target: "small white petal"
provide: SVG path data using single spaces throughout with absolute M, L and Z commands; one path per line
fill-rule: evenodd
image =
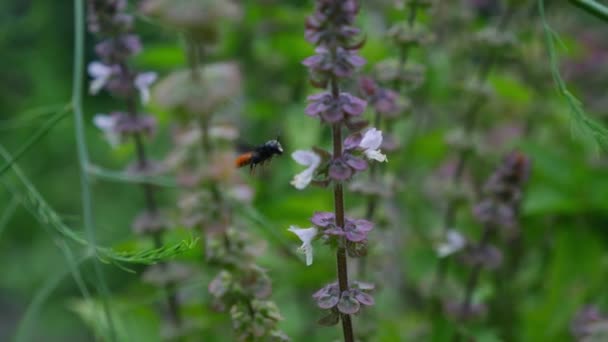
M 367 150 L 375 150 L 379 149 L 379 148 L 382 143 L 383 138 L 382 136 L 382 132 L 374 128 L 369 128 L 365 133 L 359 145 L 362 149 Z
M 96 78 L 109 75 L 112 73 L 112 68 L 100 62 L 95 61 L 90 63 L 89 64 L 87 68 L 88 73 L 92 78 Z
M 308 228 L 303 229 L 296 226 L 291 226 L 288 230 L 292 232 L 297 235 L 300 240 L 302 241 L 302 245 L 300 246 L 299 250 L 305 254 L 306 258 L 306 265 L 309 266 L 313 263 L 313 253 L 312 240 L 316 237 L 318 233 L 318 229 L 314 227 Z
M 363 151 L 366 157 L 371 160 L 375 160 L 381 162 L 386 162 L 387 160 L 386 155 L 382 154 L 379 148 L 381 146 L 383 138 L 382 136 L 382 132 L 374 128 L 369 128 L 364 134 L 359 146 Z
M 120 134 L 115 131 L 116 118 L 110 115 L 102 114 L 96 114 L 93 119 L 93 124 L 103 132 L 106 139 L 108 141 L 112 148 L 116 147 L 120 144 L 121 140 Z
M 141 98 L 141 102 L 145 104 L 149 102 L 150 96 L 149 86 L 156 80 L 157 76 L 156 72 L 144 72 L 146 73 L 141 73 L 137 75 L 134 81 L 135 87 L 139 90 Z
M 454 230 L 449 230 L 446 235 L 446 240 L 437 246 L 437 250 L 436 251 L 439 257 L 443 258 L 455 253 L 463 249 L 467 244 L 466 240 L 458 231 Z
M 91 62 L 88 66 L 88 72 L 92 79 L 89 88 L 89 94 L 93 95 L 97 94 L 107 83 L 111 77 L 113 72 L 111 67 L 99 62 Z
M 301 190 L 305 188 L 309 185 L 312 180 L 314 170 L 306 169 L 300 173 L 296 174 L 290 184 L 294 186 L 296 189 Z
M 292 153 L 292 158 L 299 164 L 304 166 L 319 165 L 321 160 L 319 156 L 315 153 L 311 151 L 305 150 L 297 150 Z
M 94 125 L 101 130 L 105 131 L 106 130 L 111 129 L 115 126 L 116 120 L 111 115 L 101 114 L 96 114 L 93 119 Z
M 93 79 L 90 84 L 89 89 L 89 94 L 92 95 L 96 95 L 107 83 L 110 77 L 106 77 L 102 77 Z
M 368 159 L 375 160 L 379 162 L 387 162 L 387 157 L 378 150 L 365 150 L 364 152 L 365 154 Z

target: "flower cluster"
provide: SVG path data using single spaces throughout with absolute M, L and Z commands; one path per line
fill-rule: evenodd
M 107 115 L 103 114 L 96 114 L 93 119 L 94 124 L 104 133 L 107 140 L 113 148 L 121 143 L 132 134 L 137 133 L 142 133 L 148 136 L 152 135 L 155 131 L 157 122 L 155 117 L 148 115 L 133 116 L 123 112 L 113 112 Z
M 330 0 L 317 0 L 315 10 L 313 14 L 307 18 L 306 23 L 305 37 L 307 41 L 318 46 L 325 46 L 336 42 L 339 46 L 354 47 L 353 43 L 357 38 L 361 31 L 352 25 L 359 10 L 359 6 L 356 0 L 347 0 L 338 2 Z
M 94 95 L 105 89 L 114 97 L 124 100 L 126 104 L 125 110 L 117 110 L 107 114 L 98 114 L 94 116 L 93 122 L 104 134 L 111 145 L 115 146 L 131 138 L 137 152 L 135 165 L 128 170 L 139 176 L 146 176 L 158 171 L 156 164 L 149 159 L 142 137 L 152 135 L 156 129 L 156 118 L 138 112 L 138 97 L 142 105 L 150 100 L 149 86 L 156 80 L 156 74 L 152 72 L 137 72 L 129 66 L 128 60 L 143 49 L 139 38 L 133 31 L 134 17 L 126 12 L 127 2 L 123 0 L 88 0 L 88 23 L 89 31 L 95 34 L 99 40 L 95 47 L 95 51 L 99 60 L 91 62 L 88 66 L 88 72 L 92 79 L 88 90 Z M 148 268 L 143 275 L 143 281 L 164 289 L 169 323 L 168 329 L 175 331 L 183 324 L 175 287 L 188 273 L 188 268 L 178 264 L 163 263 Z M 149 236 L 158 249 L 163 245 L 163 234 L 169 223 L 165 218 L 157 203 L 155 188 L 150 183 L 142 183 L 142 188 L 145 195 L 145 206 L 133 221 L 132 228 L 135 233 Z
M 95 95 L 105 88 L 114 97 L 130 99 L 138 92 L 142 103 L 147 103 L 150 98 L 149 86 L 156 80 L 156 72 L 145 72 L 137 73 L 128 67 L 127 62 L 129 58 L 139 53 L 142 49 L 140 38 L 133 31 L 133 16 L 125 12 L 126 0 L 88 0 L 88 23 L 89 31 L 97 35 L 101 39 L 94 48 L 99 60 L 90 63 L 87 68 L 88 73 L 91 78 L 89 89 L 90 94 Z M 101 129 L 112 146 L 116 146 L 123 141 L 122 137 L 127 133 L 140 134 L 138 133 L 149 134 L 154 131 L 155 121 L 148 118 L 144 119 L 134 118 L 138 116 L 133 105 L 127 113 L 97 114 L 93 122 Z M 125 116 L 132 116 L 131 120 Z
M 608 335 L 608 316 L 599 310 L 601 309 L 594 305 L 587 305 L 579 310 L 576 314 L 571 323 L 570 329 L 573 336 L 577 341 L 597 341 L 604 340 Z
M 523 186 L 529 177 L 530 169 L 530 159 L 520 152 L 513 152 L 505 158 L 503 162 L 486 183 L 484 187 L 485 198 L 473 208 L 474 214 L 480 222 L 499 227 L 514 228 L 523 192 Z
M 306 256 L 306 264 L 311 265 L 313 261 L 313 252 L 312 243 L 315 239 L 319 238 L 329 244 L 334 246 L 339 244 L 339 238 L 343 237 L 346 241 L 346 249 L 351 257 L 362 256 L 360 251 L 365 249 L 368 234 L 373 228 L 373 223 L 366 220 L 345 218 L 344 226 L 339 226 L 336 222 L 335 214 L 330 212 L 317 212 L 312 216 L 311 221 L 314 227 L 308 228 L 300 228 L 296 226 L 291 226 L 289 230 L 298 236 L 302 242 L 300 249 Z
M 300 249 L 306 256 L 306 264 L 311 265 L 313 261 L 313 241 L 321 240 L 327 245 L 336 249 L 338 281 L 324 287 L 313 296 L 322 309 L 330 310 L 330 314 L 319 322 L 325 325 L 333 325 L 342 322 L 345 341 L 355 341 L 350 315 L 358 313 L 361 305 L 373 305 L 373 299 L 366 291 L 372 290 L 371 286 L 360 287 L 356 282 L 348 283 L 347 256 L 358 257 L 366 255 L 368 235 L 374 226 L 370 221 L 346 217 L 344 211 L 343 184 L 369 168 L 368 162 L 386 162 L 387 158 L 381 151 L 383 140 L 382 132 L 374 127 L 366 128 L 367 122 L 360 118 L 368 105 L 366 101 L 340 89 L 340 79 L 351 77 L 366 61 L 358 55 L 358 50 L 365 41 L 359 37 L 360 31 L 352 25 L 360 8 L 356 0 L 335 1 L 317 0 L 314 13 L 307 19 L 305 37 L 310 42 L 316 45 L 315 54 L 303 60 L 303 65 L 308 67 L 312 86 L 326 90 L 310 96 L 304 114 L 318 119 L 332 128 L 333 142 L 332 153 L 316 146 L 309 150 L 297 150 L 292 155 L 294 161 L 307 168 L 294 177 L 291 184 L 300 191 L 310 184 L 333 187 L 335 212 L 316 212 L 311 219 L 313 227 L 303 229 L 293 225 L 289 228 L 302 242 Z M 343 139 L 343 128 L 349 129 L 349 135 Z
M 359 82 L 360 88 L 364 96 L 368 99 L 369 103 L 374 109 L 376 113 L 384 117 L 393 118 L 397 116 L 402 108 L 399 106 L 398 99 L 399 96 L 397 92 L 388 88 L 383 88 L 370 77 L 362 77 Z
M 210 305 L 214 310 L 229 313 L 237 341 L 289 341 L 288 337 L 278 329 L 278 323 L 282 318 L 276 305 L 271 300 L 272 284 L 266 270 L 254 263 L 263 250 L 241 225 L 242 220 L 234 219 L 237 207 L 250 205 L 254 192 L 235 167 L 234 141 L 238 139 L 239 132 L 234 122 L 226 117 L 237 115 L 217 115 L 221 112 L 237 111 L 238 107 L 231 105 L 241 94 L 241 71 L 235 62 L 202 63 L 202 54 L 209 51 L 219 38 L 221 23 L 239 18 L 242 8 L 235 2 L 227 0 L 145 0 L 141 6 L 143 12 L 159 21 L 184 33 L 186 37 L 186 51 L 189 67 L 173 71 L 160 81 L 152 91 L 155 104 L 175 115 L 173 134 L 174 147 L 165 161 L 167 168 L 175 172 L 180 189 L 177 211 L 179 223 L 189 229 L 198 229 L 204 246 L 201 261 L 205 263 L 205 270 L 213 269 L 216 274 L 208 285 L 208 291 L 212 298 Z
M 269 298 L 272 293 L 272 285 L 266 271 L 252 262 L 255 258 L 259 251 L 246 247 L 251 244 L 251 238 L 238 231 L 231 229 L 225 233 L 226 240 L 212 239 L 208 245 L 207 256 L 211 264 L 215 264 L 223 268 L 209 284 L 207 289 L 213 298 L 212 307 L 218 311 L 230 311 L 233 327 L 239 341 L 263 340 L 274 341 L 289 341 L 286 335 L 277 329 L 277 324 L 282 318 L 277 307 Z
M 361 282 L 353 282 L 347 291 L 340 291 L 338 283 L 334 282 L 327 285 L 320 289 L 312 296 L 319 308 L 330 311 L 328 316 L 321 319 L 321 324 L 328 325 L 337 324 L 339 317 L 339 313 L 348 314 L 355 314 L 359 312 L 361 305 L 370 306 L 375 303 L 374 298 L 368 293 L 374 289 L 374 285 Z
M 292 157 L 298 164 L 308 167 L 294 177 L 291 184 L 300 190 L 306 188 L 314 179 L 317 184 L 327 185 L 332 181 L 339 182 L 349 180 L 358 172 L 364 171 L 368 169 L 368 162 L 363 157 L 370 161 L 387 162 L 387 157 L 380 150 L 383 141 L 382 132 L 374 128 L 370 128 L 362 132 L 355 132 L 347 137 L 342 144 L 343 148 L 343 152 L 341 156 L 335 157 L 330 153 L 318 148 L 311 150 L 298 150 L 292 153 Z
M 305 113 L 310 116 L 319 118 L 323 121 L 330 123 L 336 123 L 348 119 L 348 118 L 360 116 L 365 110 L 367 103 L 363 100 L 345 92 L 340 93 L 337 99 L 334 99 L 334 96 L 328 92 L 323 92 L 308 97 L 309 105 L 305 108 Z
M 460 305 L 460 310 L 450 310 L 450 302 L 446 306 L 447 314 L 454 314 L 462 320 L 470 318 L 476 315 L 475 304 L 471 301 L 479 280 L 479 275 L 482 269 L 493 270 L 501 266 L 504 258 L 502 251 L 493 245 L 493 238 L 499 227 L 512 227 L 517 223 L 518 210 L 523 192 L 523 187 L 529 176 L 530 170 L 530 159 L 520 152 L 516 151 L 507 155 L 503 161 L 489 177 L 484 188 L 485 193 L 484 198 L 474 209 L 474 214 L 483 226 L 483 230 L 479 241 L 475 244 L 467 242 L 462 236 L 455 232 L 448 231 L 448 242 L 437 252 L 445 254 L 451 254 L 463 249 L 464 253 L 460 254 L 460 260 L 471 267 L 471 272 L 466 284 L 464 300 Z

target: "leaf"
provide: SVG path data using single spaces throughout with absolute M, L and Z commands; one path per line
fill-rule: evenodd
M 49 206 L 42 196 L 34 187 L 24 175 L 14 162 L 11 167 L 23 185 L 25 190 L 23 194 L 19 192 L 13 187 L 5 185 L 27 210 L 44 226 L 54 231 L 62 236 L 83 246 L 89 247 L 94 254 L 101 260 L 118 266 L 122 263 L 153 264 L 183 253 L 195 247 L 198 239 L 192 237 L 188 240 L 184 240 L 175 244 L 167 245 L 152 249 L 135 251 L 118 252 L 110 248 L 95 245 L 74 231 L 64 223 L 57 213 Z M 6 150 L 0 144 L 0 154 L 7 160 L 12 160 Z
M 570 116 L 572 123 L 572 129 L 573 133 L 584 141 L 589 141 L 608 150 L 608 130 L 597 121 L 587 115 L 582 106 L 582 102 L 570 92 L 560 74 L 559 67 L 559 61 L 556 50 L 555 42 L 559 40 L 558 36 L 551 28 L 547 22 L 544 10 L 544 0 L 538 0 L 538 6 L 543 26 L 551 67 L 552 76 L 560 94 L 567 101 L 570 111 Z

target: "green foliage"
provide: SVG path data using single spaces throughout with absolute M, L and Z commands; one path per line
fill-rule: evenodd
M 544 9 L 544 0 L 538 0 L 538 6 L 542 21 L 551 67 L 552 76 L 560 94 L 565 100 L 569 106 L 573 131 L 576 136 L 587 142 L 595 143 L 603 148 L 608 148 L 608 130 L 600 123 L 592 118 L 584 111 L 582 102 L 570 92 L 561 76 L 559 69 L 559 62 L 556 50 L 556 42 L 560 42 L 558 36 L 551 28 L 547 22 Z

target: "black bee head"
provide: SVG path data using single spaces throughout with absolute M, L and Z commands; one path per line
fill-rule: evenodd
M 273 153 L 281 155 L 283 153 L 283 149 L 279 141 L 275 139 L 276 140 L 271 140 L 265 143 L 265 147 L 272 151 Z

